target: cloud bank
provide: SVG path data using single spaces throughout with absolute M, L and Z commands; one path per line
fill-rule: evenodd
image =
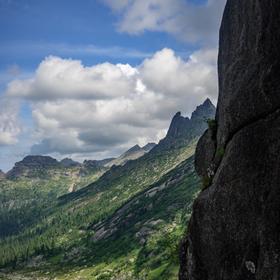
M 208 49 L 197 51 L 185 60 L 176 55 L 172 49 L 164 49 L 143 61 L 140 65 L 133 67 L 127 64 L 117 64 L 105 63 L 86 67 L 79 60 L 65 59 L 53 56 L 47 57 L 41 62 L 32 78 L 11 81 L 8 86 L 5 95 L 8 100 L 25 100 L 30 104 L 36 129 L 33 136 L 37 141 L 30 150 L 35 154 L 46 154 L 57 153 L 64 155 L 91 153 L 104 156 L 109 150 L 112 155 L 137 143 L 144 144 L 150 141 L 157 141 L 164 136 L 172 116 L 179 110 L 187 114 L 191 113 L 195 107 L 209 97 L 215 102 L 217 95 L 217 84 L 216 61 L 217 53 L 215 49 Z M 8 143 L 15 141 L 15 137 L 19 131 L 13 128 L 4 116 L 0 114 L 0 123 L 6 123 L 5 127 L 0 127 L 1 131 L 8 131 L 8 136 L 0 141 Z M 14 120 L 9 117 L 8 121 Z
M 209 0 L 202 4 L 194 4 L 189 1 L 183 0 L 123 0 L 102 0 L 108 6 L 119 16 L 119 20 L 117 24 L 118 31 L 136 35 L 148 31 L 166 32 L 188 43 L 199 43 L 204 45 L 208 44 L 217 45 L 219 25 L 221 20 L 222 11 L 225 5 L 226 0 Z

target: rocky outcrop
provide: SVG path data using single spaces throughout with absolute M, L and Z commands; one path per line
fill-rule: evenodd
M 208 179 L 204 189 L 194 203 L 192 216 L 186 236 L 182 243 L 180 258 L 181 263 L 180 280 L 280 280 L 280 155 L 280 85 L 279 81 L 280 67 L 280 53 L 277 48 L 280 41 L 280 2 L 276 0 L 257 1 L 253 0 L 228 0 L 226 7 L 220 32 L 219 73 L 219 97 L 216 117 L 216 121 L 210 124 L 210 128 L 199 141 L 196 153 L 196 170 L 204 179 Z
M 187 116 L 186 118 L 181 115 L 181 112 L 178 112 L 173 118 L 169 129 L 167 134 L 167 138 L 175 138 L 186 137 L 190 138 L 194 135 L 200 135 L 206 130 L 207 126 L 207 120 L 213 118 L 214 118 L 216 110 L 215 106 L 211 102 L 208 98 L 202 103 L 204 104 L 199 105 L 193 113 L 190 119 Z
M 191 118 L 181 116 L 181 112 L 177 112 L 173 118 L 170 126 L 167 133 L 166 137 L 162 140 L 160 142 L 157 149 L 170 149 L 173 145 L 180 146 L 184 146 L 188 144 L 188 143 L 196 138 L 200 137 L 207 128 L 207 120 L 214 118 L 216 110 L 215 106 L 212 103 L 208 98 L 202 103 L 204 104 L 199 105 L 196 109 L 192 114 Z

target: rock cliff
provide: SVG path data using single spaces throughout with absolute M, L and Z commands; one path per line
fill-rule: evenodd
M 219 98 L 215 122 L 210 123 L 208 129 L 198 143 L 195 162 L 197 172 L 203 179 L 204 188 L 194 204 L 193 211 L 187 234 L 182 243 L 180 255 L 181 267 L 179 276 L 181 280 L 242 280 L 250 279 L 263 280 L 280 280 L 280 123 L 280 54 L 278 47 L 280 40 L 280 0 L 274 0 L 228 0 L 225 10 L 220 33 L 220 46 L 218 67 L 219 73 Z

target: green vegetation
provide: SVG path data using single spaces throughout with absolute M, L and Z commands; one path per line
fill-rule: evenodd
M 178 272 L 177 253 L 177 247 L 182 233 L 189 216 L 193 199 L 197 191 L 198 181 L 193 169 L 192 158 L 194 151 L 196 139 L 185 146 L 181 145 L 171 150 L 163 150 L 158 149 L 136 160 L 131 161 L 124 166 L 114 167 L 92 184 L 75 192 L 63 196 L 57 200 L 55 198 L 61 193 L 65 192 L 69 183 L 68 178 L 60 178 L 38 182 L 26 179 L 16 181 L 2 182 L 1 189 L 1 201 L 10 205 L 10 212 L 3 210 L 8 208 L 3 206 L 0 215 L 2 224 L 6 216 L 6 231 L 1 234 L 6 237 L 0 240 L 0 265 L 8 271 L 7 276 L 18 272 L 22 277 L 35 274 L 34 279 L 54 276 L 58 279 L 72 279 L 78 275 L 87 279 L 114 279 L 112 275 L 119 275 L 125 279 L 157 279 L 158 275 L 166 275 L 161 279 L 175 279 Z M 100 222 L 107 224 L 126 204 L 129 204 L 126 217 L 121 216 L 120 221 L 126 221 L 125 225 L 121 222 L 113 234 L 103 239 L 95 240 L 97 229 L 93 228 Z M 158 192 L 147 194 L 151 188 L 156 188 L 165 184 L 170 185 Z M 138 205 L 130 203 L 137 199 Z M 9 225 L 18 225 L 14 229 Z M 170 183 L 173 179 L 176 184 Z M 129 215 L 134 218 L 127 219 Z M 20 210 L 23 214 L 21 218 Z M 143 232 L 144 237 L 140 237 Z
M 221 147 L 217 149 L 216 153 L 219 159 L 222 159 L 225 153 L 225 149 L 222 147 Z
M 79 189 L 98 179 L 103 173 L 102 171 L 94 172 L 90 173 L 86 176 L 80 177 L 77 176 L 77 170 L 74 168 L 70 168 L 67 173 L 63 170 L 48 170 L 49 175 L 48 179 L 28 178 L 24 177 L 11 180 L 0 180 L 0 231 L 0 238 L 3 237 L 16 234 L 35 223 L 46 214 L 46 209 L 55 203 L 57 198 L 62 195 L 67 193 L 73 189 Z
M 191 157 L 166 174 L 159 180 L 121 205 L 117 211 L 112 211 L 103 222 L 105 228 L 110 226 L 111 222 L 119 216 L 120 221 L 115 232 L 107 238 L 96 241 L 94 239 L 96 232 L 93 225 L 89 226 L 87 215 L 82 215 L 77 219 L 71 219 L 65 211 L 58 211 L 69 207 L 56 205 L 57 210 L 48 215 L 44 220 L 24 234 L 8 238 L 0 245 L 3 250 L 1 260 L 5 254 L 6 258 L 13 252 L 9 263 L 10 267 L 17 267 L 18 271 L 13 272 L 26 276 L 35 275 L 34 279 L 42 277 L 57 277 L 57 279 L 80 279 L 77 277 L 84 277 L 84 279 L 176 279 L 178 271 L 178 245 L 187 221 L 190 215 L 192 201 L 198 191 L 198 181 L 193 168 L 193 158 Z M 52 218 L 52 221 L 43 227 L 47 220 Z M 82 226 L 85 222 L 88 228 Z M 83 207 L 82 213 L 87 208 Z M 58 221 L 53 221 L 55 216 Z M 74 207 L 72 202 L 70 208 Z M 157 192 L 153 191 L 158 188 Z

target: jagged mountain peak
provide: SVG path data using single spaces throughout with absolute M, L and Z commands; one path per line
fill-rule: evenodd
M 206 99 L 202 105 L 207 106 L 214 106 L 212 102 L 209 98 L 206 98 Z
M 141 150 L 141 147 L 137 144 L 135 145 L 129 149 L 124 153 L 125 155 L 136 152 Z
M 195 111 L 192 113 L 191 120 L 207 118 L 212 117 L 215 115 L 216 108 L 215 107 L 209 98 L 207 98 L 201 105 L 197 106 Z
M 179 137 L 182 132 L 184 131 L 187 126 L 190 120 L 187 116 L 186 118 L 181 115 L 181 112 L 177 112 L 172 119 L 170 126 L 168 130 L 167 137 Z
M 201 105 L 197 106 L 195 110 L 192 114 L 191 119 L 182 116 L 181 112 L 177 112 L 174 116 L 172 120 L 167 134 L 166 139 L 178 139 L 179 138 L 187 140 L 189 138 L 193 138 L 200 135 L 207 128 L 206 119 L 210 118 L 214 118 L 216 109 L 208 97 Z

